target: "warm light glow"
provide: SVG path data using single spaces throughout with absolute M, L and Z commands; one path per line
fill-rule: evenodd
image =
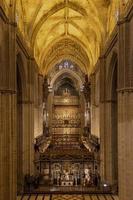
M 36 59 L 39 66 L 40 72 L 47 73 L 46 67 L 50 67 L 49 66 L 51 62 L 51 66 L 56 60 L 57 63 L 59 59 L 66 58 L 70 58 L 74 60 L 80 65 L 87 65 L 87 73 L 90 73 L 94 66 L 100 54 L 100 50 L 106 40 L 112 31 L 116 22 L 117 15 L 119 4 L 119 0 L 111 0 L 113 1 L 105 0 L 92 0 L 51 0 L 53 1 L 45 0 L 25 0 L 21 1 L 17 0 L 17 4 L 16 6 L 17 10 L 16 15 L 18 26 L 20 30 L 31 49 L 34 49 L 34 54 Z M 61 49 L 59 46 L 60 51 L 56 53 L 53 48 L 53 45 L 60 46 L 60 41 L 64 38 L 71 39 L 73 43 L 69 41 L 69 48 L 66 48 L 66 43 L 64 39 Z M 49 50 L 53 51 L 54 53 L 51 58 L 48 55 Z M 87 54 L 88 60 L 83 55 L 83 51 Z M 77 45 L 81 46 L 80 47 L 78 52 L 76 52 Z M 7 6 L 8 4 L 9 0 L 5 0 Z
M 65 98 L 64 101 L 65 103 L 69 103 L 69 99 Z

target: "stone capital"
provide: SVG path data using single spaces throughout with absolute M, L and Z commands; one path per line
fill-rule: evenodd
M 17 94 L 17 91 L 16 90 L 8 89 L 1 89 L 0 87 L 0 93 L 3 94 Z
M 133 91 L 133 87 L 125 87 L 127 88 L 122 88 L 117 90 L 118 93 L 132 93 Z

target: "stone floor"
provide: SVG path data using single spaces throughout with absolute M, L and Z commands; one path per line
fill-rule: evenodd
M 84 200 L 83 196 L 81 195 L 52 195 L 52 200 Z
M 69 194 L 63 195 L 58 194 L 50 195 L 38 194 L 36 195 L 28 195 L 18 196 L 17 200 L 119 200 L 118 196 L 114 195 L 110 195 L 98 194 L 78 195 L 67 195 Z
M 34 191 L 34 192 L 42 194 L 42 193 L 49 194 L 58 193 L 59 194 L 86 194 L 90 193 L 97 194 L 95 193 L 100 194 L 102 192 L 109 193 L 111 192 L 111 188 L 110 187 L 102 188 L 95 187 L 91 187 L 75 186 L 77 187 L 73 186 L 69 187 L 68 185 L 68 187 L 66 186 L 62 187 L 64 186 L 58 187 L 60 186 L 53 186 L 47 187 L 49 186 L 42 186 L 44 185 L 40 186 L 35 190 Z

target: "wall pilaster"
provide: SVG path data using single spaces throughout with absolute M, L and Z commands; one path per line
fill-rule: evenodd
M 99 65 L 100 69 L 100 78 L 99 76 L 100 80 L 100 112 L 99 116 L 100 120 L 100 168 L 101 180 L 104 181 L 105 179 L 105 59 L 106 58 L 102 57 L 100 59 L 100 67 Z
M 2 91 L 1 89 L 0 94 L 0 194 L 1 200 L 5 200 L 6 199 L 11 200 L 15 200 L 16 198 L 16 149 L 16 94 L 12 91 Z
M 117 121 L 116 117 L 118 116 L 112 116 L 112 109 L 115 105 L 115 102 L 113 100 L 109 100 L 105 102 L 105 112 L 106 110 L 105 117 L 106 115 L 105 121 L 105 125 L 104 123 L 105 129 L 105 139 L 104 143 L 105 153 L 105 179 L 109 184 L 113 185 L 117 184 L 117 180 L 115 176 L 115 170 L 118 170 L 114 168 L 118 167 L 116 166 L 115 166 L 118 161 L 115 154 L 116 154 L 117 150 L 117 130 L 116 132 L 117 126 Z M 113 121 L 116 120 L 116 123 Z
M 118 152 L 119 158 L 118 156 L 119 180 L 119 199 L 122 200 L 129 199 L 127 200 L 132 200 L 133 198 L 132 187 L 133 189 L 133 87 L 130 91 L 126 90 L 126 89 L 122 91 L 118 91 L 118 100 L 119 104 L 118 109 Z
M 133 189 L 133 133 L 133 80 L 133 40 L 132 36 L 133 32 L 133 20 L 132 16 L 133 10 L 132 8 L 129 13 L 119 22 L 119 60 L 118 81 L 118 157 L 119 179 L 119 199 L 122 200 L 129 199 L 127 200 L 132 200 L 133 198 L 132 187 Z
M 34 148 L 33 144 L 34 140 L 34 125 L 33 127 L 34 121 L 34 116 L 33 112 L 34 110 L 34 106 L 32 101 L 24 101 L 22 102 L 23 118 L 23 150 L 23 173 L 24 175 L 28 174 L 33 175 L 34 167 L 33 169 L 34 152 Z
M 0 16 L 0 73 L 0 199 L 3 200 L 7 199 L 10 200 L 16 200 L 16 149 L 17 145 L 16 136 L 16 54 L 16 44 L 15 46 L 16 38 L 16 27 L 14 23 L 9 22 L 3 12 L 3 14 L 4 18 Z
M 34 171 L 34 162 L 33 164 L 34 158 L 34 97 L 35 89 L 35 85 L 34 81 L 35 75 L 34 67 L 35 63 L 34 59 L 29 59 L 28 68 L 29 72 L 28 70 L 28 95 L 29 93 L 28 98 L 28 103 L 25 104 L 25 110 L 27 113 L 28 114 L 24 116 L 27 116 L 28 122 L 27 126 L 28 132 L 29 142 L 28 146 L 29 144 L 29 163 L 30 167 L 29 169 L 30 175 L 33 175 Z M 27 123 L 26 120 L 25 122 Z
M 43 132 L 43 83 L 44 79 L 42 75 L 38 75 L 37 73 L 36 77 L 37 75 L 36 83 L 35 92 L 35 96 L 34 100 L 35 98 L 34 102 L 35 100 L 34 115 L 34 125 L 35 123 L 34 132 L 34 137 L 36 137 L 42 134 Z

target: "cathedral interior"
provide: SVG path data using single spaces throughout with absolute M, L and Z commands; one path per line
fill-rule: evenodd
M 0 200 L 133 200 L 133 78 L 133 0 L 0 0 Z

